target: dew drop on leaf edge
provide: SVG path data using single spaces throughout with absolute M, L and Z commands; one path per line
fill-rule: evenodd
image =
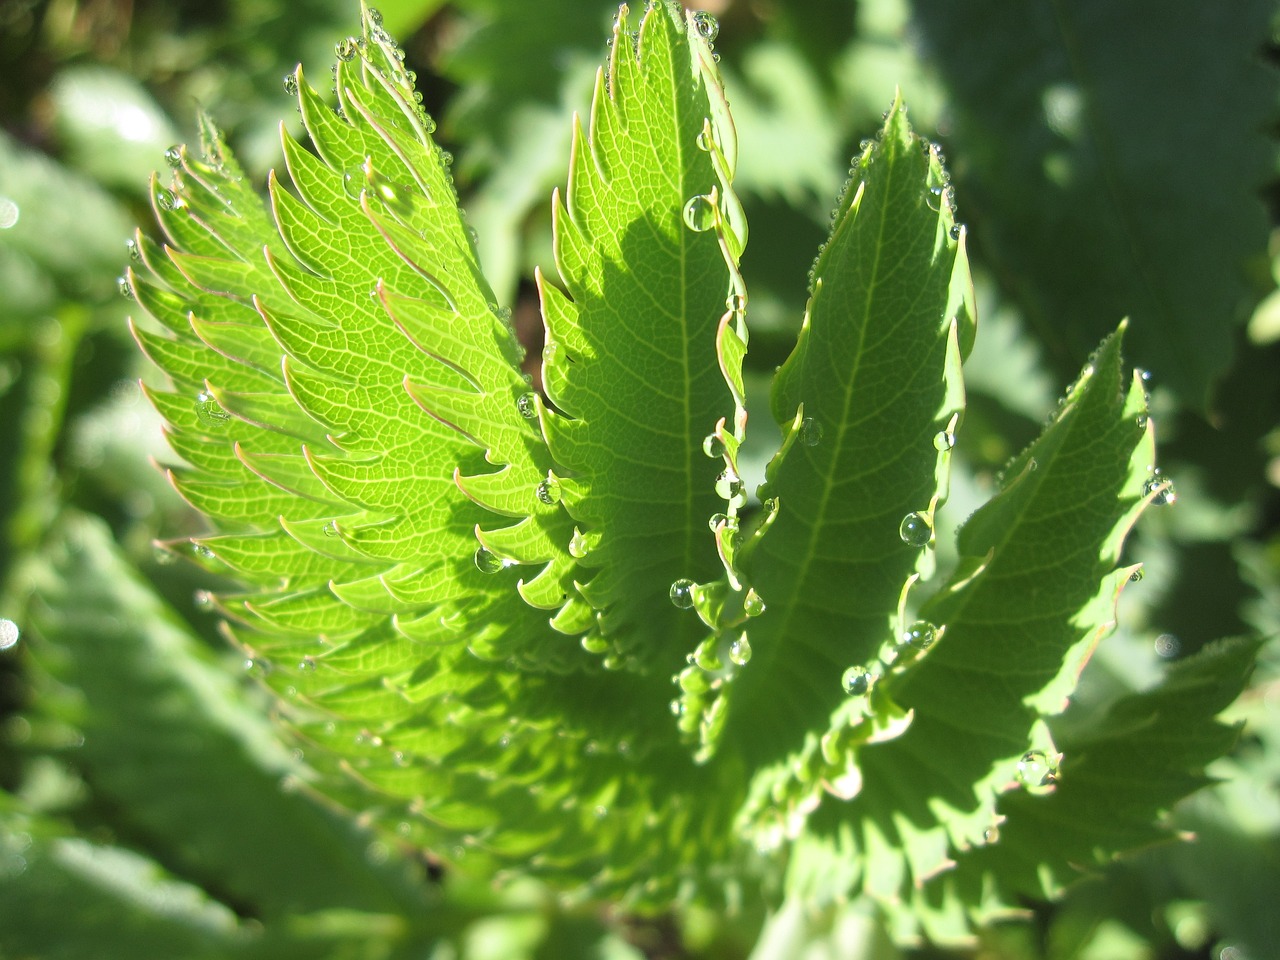
M 810 447 L 815 447 L 821 442 L 824 431 L 822 424 L 813 418 L 807 417 L 802 420 L 800 428 L 800 440 L 803 445 Z
M 517 410 L 523 419 L 532 420 L 537 419 L 537 407 L 536 398 L 534 394 L 530 392 L 521 395 L 517 400 Z
M 932 537 L 932 529 L 927 518 L 919 512 L 913 512 L 906 515 L 900 523 L 899 534 L 902 540 L 913 547 L 924 547 L 928 545 Z
M 1017 769 L 1018 781 L 1025 785 L 1034 787 L 1046 785 L 1056 780 L 1057 766 L 1045 752 L 1038 750 L 1026 752 L 1018 762 Z
M 713 15 L 705 11 L 697 11 L 693 16 L 694 25 L 698 32 L 708 43 L 712 43 L 717 39 L 719 32 L 719 23 Z
M 487 574 L 499 573 L 504 567 L 503 560 L 486 548 L 482 546 L 475 551 L 474 560 L 475 565 L 480 572 Z
M 537 499 L 542 503 L 549 506 L 559 503 L 562 495 L 561 483 L 553 475 L 548 475 L 548 477 L 539 483 L 535 492 Z
M 729 653 L 729 658 L 735 665 L 742 666 L 746 665 L 750 661 L 752 654 L 752 649 L 749 640 L 745 634 L 738 639 L 734 640 L 730 646 Z
M 705 232 L 714 228 L 716 223 L 717 213 L 715 203 L 708 195 L 696 195 L 688 200 L 683 209 L 683 218 L 686 225 L 692 232 Z
M 724 456 L 726 451 L 725 445 L 721 437 L 716 432 L 708 435 L 704 438 L 702 446 L 703 452 L 707 457 L 714 459 L 720 458 Z
M 871 676 L 868 670 L 862 666 L 851 666 L 844 672 L 841 682 L 845 693 L 851 696 L 860 696 L 866 694 L 870 687 Z
M 340 41 L 335 46 L 335 54 L 342 62 L 349 62 L 354 59 L 358 51 L 358 47 L 356 39 L 352 37 L 347 37 Z
M 694 605 L 694 598 L 693 594 L 695 583 L 691 579 L 681 578 L 673 582 L 669 590 L 669 598 L 676 607 L 683 610 L 691 609 Z
M 177 169 L 182 165 L 182 150 L 180 145 L 173 145 L 166 149 L 164 153 L 164 158 L 166 163 L 170 168 Z
M 196 395 L 195 404 L 195 411 L 198 421 L 207 426 L 221 427 L 232 417 L 208 391 L 202 391 Z
M 297 96 L 299 92 L 299 83 L 296 71 L 293 71 L 283 76 L 283 85 L 285 93 L 290 96 Z
M 744 484 L 740 477 L 731 470 L 724 470 L 717 478 L 715 484 L 715 490 L 720 497 L 726 500 L 730 500 L 741 495 L 744 489 Z
M 904 643 L 913 648 L 922 650 L 931 646 L 937 637 L 937 629 L 931 622 L 920 620 L 913 623 L 904 631 L 902 639 Z

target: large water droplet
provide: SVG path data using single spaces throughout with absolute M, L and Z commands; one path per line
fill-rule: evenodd
M 283 77 L 283 84 L 285 92 L 290 96 L 297 96 L 300 90 L 299 83 L 296 71 L 292 71 Z
M 383 15 L 377 8 L 369 8 L 367 12 L 369 22 L 376 27 L 381 26 L 383 22 Z
M 722 458 L 725 454 L 726 450 L 725 445 L 721 437 L 717 433 L 713 433 L 706 436 L 703 441 L 702 448 L 704 453 L 707 457 L 715 459 Z
M 913 623 L 904 631 L 902 639 L 905 644 L 916 649 L 925 649 L 932 645 L 937 637 L 937 629 L 931 622 L 920 620 Z
M 1022 756 L 1017 765 L 1017 772 L 1018 780 L 1023 784 L 1029 786 L 1044 786 L 1056 780 L 1057 772 L 1057 765 L 1049 755 L 1039 749 L 1028 752 Z
M 871 676 L 868 670 L 862 666 L 851 666 L 844 672 L 841 682 L 845 693 L 852 696 L 860 696 L 866 694 L 870 687 L 871 681 Z
M 304 656 L 300 661 L 298 665 L 298 670 L 305 673 L 312 672 L 316 669 L 316 662 L 314 658 L 310 656 Z
M 934 436 L 933 443 L 936 450 L 943 452 L 950 450 L 955 446 L 956 440 L 955 434 L 948 431 L 941 431 Z
M 335 53 L 339 60 L 345 62 L 349 62 L 354 59 L 358 51 L 359 47 L 356 39 L 352 37 L 347 37 L 340 41 L 335 46 Z
M 389 209 L 402 216 L 407 216 L 412 212 L 413 204 L 413 192 L 412 188 L 403 184 L 397 184 L 378 174 L 370 174 L 367 179 L 371 196 L 379 200 Z
M 573 558 L 580 559 L 586 556 L 589 551 L 589 547 L 586 538 L 576 527 L 568 545 L 568 551 Z
M 517 410 L 524 419 L 533 420 L 538 417 L 536 397 L 534 393 L 524 393 L 517 400 Z
M 17 624 L 12 620 L 5 618 L 0 618 L 0 650 L 6 650 L 15 646 L 19 641 L 21 631 Z
M 207 426 L 219 427 L 225 425 L 232 417 L 208 391 L 201 391 L 197 396 L 195 402 L 195 411 L 198 421 Z
M 156 192 L 156 203 L 163 211 L 170 211 L 175 209 L 179 204 L 178 199 L 174 193 L 164 188 L 159 188 Z
M 719 24 L 714 16 L 704 11 L 697 11 L 693 16 L 694 25 L 699 34 L 709 43 L 714 42 L 719 35 Z
M 325 522 L 321 529 L 324 536 L 329 537 L 339 537 L 339 529 L 337 521 L 332 519 Z
M 729 658 L 735 665 L 742 666 L 746 665 L 750 661 L 752 654 L 752 648 L 745 633 L 740 638 L 732 642 L 729 651 Z
M 681 578 L 673 582 L 669 590 L 669 596 L 673 604 L 678 608 L 686 610 L 694 607 L 694 593 L 695 583 L 691 579 Z
M 747 295 L 742 293 L 733 293 L 726 300 L 726 308 L 732 312 L 740 314 L 745 312 L 747 307 Z
M 173 145 L 166 149 L 164 153 L 164 158 L 167 165 L 172 168 L 176 169 L 181 167 L 183 158 L 182 153 L 182 149 L 180 145 Z
M 753 588 L 749 588 L 743 602 L 744 606 L 744 613 L 749 617 L 755 617 L 761 615 L 767 608 L 765 602 Z
M 135 296 L 133 288 L 128 275 L 121 275 L 117 280 L 117 292 L 124 298 L 128 300 L 134 300 Z
M 824 431 L 822 424 L 813 418 L 807 417 L 802 420 L 800 431 L 800 440 L 803 445 L 810 447 L 815 447 L 821 442 Z
M 685 205 L 683 211 L 683 218 L 687 227 L 694 232 L 704 232 L 714 228 L 717 220 L 717 212 L 715 202 L 707 195 L 695 195 Z
M 1181 641 L 1176 635 L 1169 633 L 1162 633 L 1154 640 L 1154 648 L 1157 655 L 1164 659 L 1176 659 L 1181 650 Z
M 561 482 L 550 473 L 545 480 L 539 483 L 535 492 L 537 499 L 545 505 L 554 505 L 560 502 L 562 494 Z
M 906 515 L 901 522 L 899 529 L 899 535 L 903 541 L 914 547 L 924 547 L 928 545 L 932 537 L 932 528 L 927 518 L 919 512 L 913 512 Z
M 126 242 L 126 248 L 130 260 L 136 262 L 141 262 L 142 256 L 140 247 L 135 238 L 129 238 Z
M 481 573 L 493 574 L 501 571 L 505 565 L 501 558 L 482 546 L 477 548 L 474 555 L 474 564 Z
M 729 500 L 741 495 L 744 489 L 743 481 L 734 471 L 727 469 L 716 478 L 715 489 L 717 494 L 724 499 Z

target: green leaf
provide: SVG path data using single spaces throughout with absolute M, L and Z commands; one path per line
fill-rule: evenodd
M 720 363 L 717 335 L 731 289 L 730 267 L 721 248 L 733 201 L 725 186 L 734 162 L 726 128 L 709 126 L 715 113 L 708 67 L 683 42 L 683 32 L 664 5 L 654 5 L 641 22 L 636 55 L 624 16 L 615 27 L 608 80 L 598 77 L 588 136 L 576 126 L 568 189 L 554 199 L 555 256 L 565 291 L 539 280 L 548 339 L 543 358 L 543 381 L 555 409 L 542 418 L 549 450 L 567 474 L 563 480 L 565 507 L 583 532 L 599 538 L 584 558 L 583 594 L 600 612 L 600 630 L 624 654 L 638 655 L 647 663 L 676 665 L 691 646 L 698 622 L 667 600 L 675 580 L 708 581 L 721 570 L 713 539 L 704 530 L 709 518 L 727 507 L 716 491 L 716 473 L 733 467 L 703 454 L 703 439 L 735 409 Z M 713 152 L 723 160 L 722 173 L 713 164 Z
M 407 896 L 363 859 L 368 841 L 300 793 L 283 791 L 282 781 L 300 787 L 308 776 L 225 673 L 119 555 L 102 524 L 70 514 L 40 563 L 28 571 L 35 592 L 31 619 L 42 640 L 31 645 L 36 664 L 49 677 L 41 684 L 43 708 L 78 728 L 84 742 L 68 758 L 87 774 L 97 794 L 120 808 L 126 823 L 165 851 L 170 865 L 208 889 L 224 891 L 264 916 L 282 916 L 294 911 L 342 906 L 363 909 L 393 909 Z
M 1238 727 L 1214 720 L 1240 693 L 1249 678 L 1258 642 L 1223 641 L 1171 666 L 1158 687 L 1125 696 L 1089 721 L 1087 728 L 1059 737 L 1057 744 L 1063 755 L 1057 780 L 1047 796 L 1019 790 L 1000 797 L 998 842 L 965 851 L 942 883 L 972 905 L 991 895 L 1011 904 L 1021 896 L 1052 898 L 1086 869 L 1104 866 L 1116 853 L 1172 838 L 1172 831 L 1160 821 L 1181 798 L 1210 782 L 1202 770 L 1212 761 L 1228 752 L 1237 739 Z
M 1019 787 L 1019 763 L 1035 750 L 1049 759 L 1058 753 L 1042 718 L 1060 711 L 1094 645 L 1113 626 L 1115 598 L 1132 570 L 1116 567 L 1122 539 L 1154 491 L 1147 485 L 1153 450 L 1140 377 L 1125 390 L 1118 333 L 1104 342 L 1040 437 L 1007 466 L 999 492 L 967 521 L 958 534 L 960 561 L 956 572 L 922 609 L 919 616 L 937 626 L 938 640 L 907 670 L 889 675 L 884 694 L 911 716 L 910 727 L 896 739 L 866 745 L 857 754 L 862 789 L 843 807 L 827 799 L 809 822 L 815 837 L 806 855 L 796 860 L 794 881 L 809 889 L 832 889 L 821 873 L 827 856 L 861 854 L 864 872 L 843 878 L 891 901 L 946 867 L 959 851 L 985 842 L 997 820 L 1000 795 Z M 916 923 L 905 911 L 897 917 L 908 929 Z
M 56 823 L 18 811 L 0 811 L 0 947 L 7 955 L 72 960 L 90 956 L 116 960 L 158 955 L 217 959 L 238 953 L 247 935 L 233 912 L 198 889 L 166 874 L 156 863 L 120 847 L 97 844 L 70 835 Z
M 959 377 L 960 352 L 972 339 L 973 310 L 963 243 L 952 237 L 953 218 L 944 195 L 947 176 L 932 148 L 910 131 L 902 105 L 894 104 L 879 140 L 857 158 L 830 237 L 815 267 L 812 292 L 796 349 L 774 379 L 772 414 L 784 430 L 783 450 L 769 467 L 761 496 L 776 500 L 776 519 L 745 564 L 767 610 L 749 626 L 754 657 L 734 685 L 727 732 L 753 760 L 770 764 L 801 745 L 805 732 L 825 727 L 828 715 L 846 698 L 840 680 L 847 667 L 873 663 L 891 634 L 891 624 L 905 580 L 927 555 L 899 534 L 904 518 L 917 512 L 928 524 L 942 497 L 950 445 L 935 446 L 939 434 L 952 438 L 964 397 Z
M 988 0 L 915 5 L 917 21 L 950 95 L 955 117 L 954 149 L 972 171 L 961 184 L 974 212 L 974 228 L 1064 374 L 1122 316 L 1131 316 L 1130 350 L 1190 405 L 1199 407 L 1231 358 L 1232 326 L 1246 318 L 1254 300 L 1245 262 L 1267 254 L 1267 221 L 1259 190 L 1274 170 L 1275 148 L 1265 132 L 1274 117 L 1278 78 L 1258 54 L 1268 39 L 1273 6 L 1263 1 L 1212 7 L 1189 0 L 1118 5 L 1109 2 L 1009 4 Z M 1132 38 L 1143 36 L 1143 54 L 1135 57 Z

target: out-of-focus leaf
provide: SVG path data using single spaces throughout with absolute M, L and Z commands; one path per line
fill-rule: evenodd
M 71 758 L 83 771 L 96 793 L 120 806 L 127 823 L 161 849 L 171 864 L 210 889 L 224 890 L 266 916 L 330 906 L 389 910 L 405 902 L 388 876 L 365 863 L 364 850 L 368 842 L 299 792 L 285 792 L 281 783 L 301 786 L 306 775 L 232 683 L 120 557 L 102 523 L 71 514 L 44 559 L 30 571 L 35 591 L 31 622 L 44 641 L 31 643 L 35 662 L 51 682 L 40 683 L 42 707 L 79 728 L 85 741 Z
M 235 953 L 246 936 L 233 912 L 198 889 L 170 876 L 154 862 L 122 848 L 97 844 L 68 834 L 54 822 L 12 809 L 0 813 L 0 954 L 9 957 L 30 957 L 45 960 L 137 960 L 144 957 L 222 958 Z
M 1210 386 L 1231 359 L 1232 327 L 1246 318 L 1256 296 L 1247 279 L 1247 261 L 1266 255 L 1267 229 L 1259 188 L 1275 169 L 1275 147 L 1264 132 L 1275 115 L 1278 73 L 1260 61 L 1274 6 L 1264 0 L 1218 3 L 1158 0 L 1119 4 L 1104 0 L 1013 2 L 1006 0 L 965 0 L 951 3 L 915 3 L 916 18 L 950 95 L 954 118 L 954 152 L 965 160 L 956 170 L 975 233 L 1008 290 L 1018 298 L 1062 374 L 1122 316 L 1132 317 L 1131 348 L 1135 361 L 1154 370 L 1190 407 L 1204 406 Z
M 111 278 L 117 274 L 124 257 L 124 242 L 132 223 L 120 206 L 97 186 L 42 155 L 24 148 L 0 131 L 0 225 L 0 254 L 9 259 L 24 258 L 56 281 L 60 292 L 73 298 L 100 300 L 112 295 Z M 30 266 L 21 262 L 8 268 L 28 278 L 28 283 L 39 288 Z M 14 319 L 9 313 L 6 290 L 6 309 L 0 313 L 0 329 Z
M 66 150 L 68 163 L 106 186 L 125 189 L 140 196 L 146 195 L 149 176 L 167 148 L 179 140 L 179 135 L 161 108 L 139 82 L 127 74 L 109 67 L 86 65 L 69 67 L 60 73 L 50 88 L 57 132 Z

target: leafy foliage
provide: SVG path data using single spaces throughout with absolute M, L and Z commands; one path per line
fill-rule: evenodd
M 1087 680 L 1117 668 L 1113 653 L 1079 677 L 1142 574 L 1123 546 L 1143 510 L 1175 499 L 1157 463 L 1148 379 L 1125 371 L 1122 339 L 1154 357 L 1140 296 L 1079 305 L 1096 338 L 1132 303 L 1137 323 L 1108 335 L 1044 425 L 999 438 L 990 418 L 994 396 L 1020 416 L 1036 406 L 1021 385 L 994 382 L 980 345 L 968 240 L 941 148 L 913 132 L 900 96 L 859 147 L 812 270 L 802 325 L 784 363 L 765 377 L 781 338 L 771 277 L 756 308 L 746 218 L 763 197 L 801 202 L 823 182 L 821 159 L 785 175 L 743 157 L 718 64 L 716 20 L 661 1 L 618 15 L 587 119 L 528 145 L 532 170 L 520 184 L 491 139 L 459 170 L 490 178 L 477 194 L 482 229 L 516 227 L 557 142 L 571 146 L 567 179 L 551 200 L 552 258 L 532 273 L 546 336 L 534 380 L 506 300 L 522 257 L 518 233 L 486 241 L 462 214 L 452 160 L 379 13 L 364 9 L 361 35 L 339 41 L 331 99 L 299 67 L 286 77 L 306 141 L 282 136 L 284 170 L 260 196 L 210 115 L 200 115 L 198 146 L 167 151 L 172 178 L 147 190 L 161 239 L 135 232 L 121 289 L 134 302 L 131 332 L 164 379 L 143 389 L 165 427 L 171 487 L 212 526 L 196 533 L 171 504 L 157 585 L 200 569 L 199 606 L 214 612 L 255 687 L 245 696 L 120 552 L 107 528 L 43 495 L 9 521 L 29 549 L 17 570 L 32 638 L 33 749 L 50 763 L 3 794 L 6 948 L 29 952 L 55 934 L 40 905 L 55 891 L 83 890 L 78 928 L 108 956 L 134 954 L 147 941 L 197 955 L 418 955 L 444 939 L 482 957 L 481 914 L 499 910 L 525 952 L 625 949 L 582 912 L 603 898 L 638 916 L 709 909 L 759 922 L 757 903 L 785 904 L 758 950 L 795 951 L 797 938 L 877 939 L 842 903 L 870 904 L 895 941 L 964 944 L 1031 900 L 1066 897 L 1062 933 L 1095 887 L 1075 882 L 1182 826 L 1168 814 L 1236 744 L 1236 726 L 1217 717 L 1247 684 L 1257 641 L 1223 641 L 1139 684 Z M 459 130 L 549 129 L 558 80 L 509 75 L 502 93 L 478 87 L 456 115 Z M 550 19 L 536 10 L 527 30 L 481 3 L 487 23 L 447 65 L 482 79 L 506 43 L 533 44 Z M 753 77 L 841 70 L 842 29 L 828 42 L 760 47 L 746 63 Z M 960 118 L 984 212 L 1005 202 L 975 114 Z M 1037 273 L 1044 259 L 991 233 L 1043 304 L 1066 304 Z M 8 262 L 71 275 L 75 265 L 18 244 Z M 868 68 L 870 35 L 893 21 L 864 11 L 850 62 Z M 984 491 L 982 465 L 1021 436 L 1029 440 Z M 46 432 L 15 484 L 30 492 L 54 438 Z M 1170 373 L 1195 404 L 1212 363 Z M 752 143 L 771 107 L 751 97 L 742 142 Z M 287 748 L 260 718 L 267 702 L 286 728 Z M 129 161 L 93 173 L 127 189 Z M 524 892 L 531 876 L 561 897 L 557 905 Z M 967 399 L 962 368 L 972 353 L 980 389 Z M 747 327 L 759 314 L 766 342 L 755 357 Z M 1245 239 L 1220 257 L 1223 275 L 1244 257 Z M 421 877 L 422 864 L 448 878 L 443 895 Z M 1098 81 L 1097 123 L 1116 86 Z M 1021 351 L 1018 368 L 1040 376 L 1034 349 Z M 475 893 L 469 882 L 497 879 L 504 894 Z M 44 369 L 66 369 L 70 355 L 49 350 Z M 1112 54 L 1081 40 L 1095 66 Z M 1056 360 L 1084 350 L 1051 342 Z

